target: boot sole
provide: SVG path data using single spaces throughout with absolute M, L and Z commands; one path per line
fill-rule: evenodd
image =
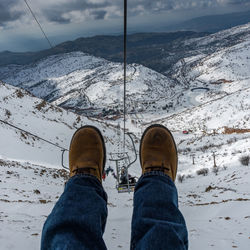
M 176 174 L 177 176 L 178 162 L 178 157 L 176 144 L 173 136 L 169 129 L 162 125 L 158 124 L 154 124 L 150 126 L 144 131 L 144 132 L 141 139 L 140 146 L 139 154 L 140 156 L 140 164 L 142 167 L 141 152 L 141 151 L 143 140 L 146 134 L 150 129 L 155 128 L 162 128 L 166 130 L 166 131 L 170 136 L 173 142 L 175 148 L 176 156 L 177 163 L 176 170 Z
M 103 165 L 102 174 L 105 168 L 106 162 L 106 149 L 104 139 L 99 129 L 93 126 L 89 125 L 84 125 L 86 126 L 83 126 L 76 130 L 72 137 L 70 144 L 70 148 L 73 140 L 73 139 L 77 132 L 85 128 L 89 128 L 93 129 L 97 132 L 101 139 L 104 153 Z

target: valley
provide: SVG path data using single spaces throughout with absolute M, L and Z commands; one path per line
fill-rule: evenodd
M 189 232 L 190 249 L 198 250 L 202 248 L 215 250 L 237 248 L 243 250 L 248 250 L 250 239 L 249 229 L 250 223 L 250 194 L 249 190 L 250 170 L 249 166 L 250 144 L 250 23 L 199 38 L 185 39 L 186 52 L 163 74 L 136 63 L 129 64 L 127 71 L 127 112 L 126 129 L 134 135 L 138 155 L 139 141 L 144 130 L 151 124 L 158 123 L 166 126 L 172 131 L 177 144 L 179 163 L 176 185 L 178 189 L 180 208 L 186 220 Z M 71 138 L 76 129 L 87 124 L 97 126 L 104 135 L 107 149 L 107 158 L 110 159 L 110 153 L 118 153 L 122 151 L 123 97 L 123 64 L 114 62 L 78 51 L 63 54 L 53 55 L 28 65 L 8 65 L 0 67 L 0 200 L 0 228 L 1 249 L 39 249 L 42 225 L 63 190 L 64 184 L 68 177 L 68 171 L 61 166 L 62 149 L 68 150 Z M 108 196 L 109 219 L 104 237 L 109 249 L 129 249 L 131 216 L 133 207 L 133 193 L 117 194 L 115 178 L 110 174 L 103 183 Z M 140 177 L 141 171 L 138 159 L 129 170 L 130 175 Z M 130 140 L 126 137 L 126 148 L 132 162 L 134 156 Z M 64 153 L 64 163 L 68 166 L 67 153 Z M 108 160 L 107 165 L 115 169 L 114 163 Z M 16 234 L 16 241 L 12 240 L 12 234 Z

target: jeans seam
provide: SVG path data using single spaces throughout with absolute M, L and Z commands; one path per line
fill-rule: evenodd
M 150 176 L 159 176 L 166 177 L 166 181 L 172 185 L 175 185 L 173 181 L 168 175 L 163 172 L 159 171 L 152 171 L 145 173 L 142 175 L 141 176 L 138 181 L 135 188 L 135 193 L 136 191 L 138 186 L 145 177 Z
M 74 181 L 74 179 L 78 179 L 78 178 L 80 179 L 82 177 L 87 177 L 97 182 L 99 186 L 98 187 L 104 195 L 104 197 L 103 197 L 106 202 L 107 202 L 108 198 L 107 193 L 106 193 L 102 184 L 99 179 L 95 176 L 90 174 L 82 173 L 78 173 L 80 174 L 77 174 L 71 177 L 68 181 L 68 182 L 70 181 Z M 65 185 L 66 187 L 67 182 Z
M 140 179 L 146 176 L 153 176 L 151 175 L 156 176 L 164 176 L 168 178 L 169 180 L 173 180 L 169 177 L 170 176 L 161 171 L 149 171 L 151 172 L 144 173 L 140 178 Z
M 102 184 L 99 179 L 95 176 L 90 174 L 82 173 L 78 173 L 80 174 L 77 174 L 71 177 L 69 180 L 71 180 L 83 177 L 88 177 L 94 180 L 96 180 L 102 187 Z

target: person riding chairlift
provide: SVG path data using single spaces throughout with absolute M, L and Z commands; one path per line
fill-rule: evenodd
M 121 173 L 120 184 L 124 185 L 128 183 L 127 174 L 127 173 L 124 168 L 122 168 Z
M 136 183 L 136 177 L 132 177 L 129 173 L 127 176 L 127 173 L 124 168 L 121 170 L 121 176 L 120 180 L 121 180 L 120 184 L 123 185 L 125 185 L 129 183 L 129 185 L 135 185 Z M 128 180 L 127 178 L 128 176 Z

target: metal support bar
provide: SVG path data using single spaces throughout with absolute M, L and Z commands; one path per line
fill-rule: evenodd
M 134 141 L 131 135 L 134 135 L 131 133 L 126 133 L 130 138 L 132 142 L 133 148 L 135 154 L 135 158 L 134 161 L 130 162 L 130 163 L 127 167 L 127 169 L 133 164 L 137 161 L 137 155 L 135 146 Z
M 63 168 L 69 170 L 69 167 L 68 169 L 65 165 L 64 167 L 64 154 L 66 150 L 64 149 L 60 150 L 62 151 L 61 164 Z

